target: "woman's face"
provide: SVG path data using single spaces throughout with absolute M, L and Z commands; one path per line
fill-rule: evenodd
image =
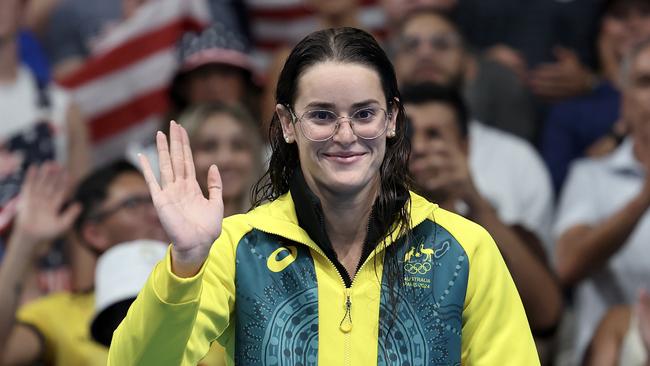
M 290 115 L 284 107 L 278 105 L 277 109 L 283 126 L 283 131 L 290 141 L 297 143 L 301 169 L 309 186 L 315 193 L 356 194 L 362 191 L 375 188 L 379 180 L 379 168 L 384 158 L 386 146 L 386 132 L 395 128 L 396 113 L 387 121 L 388 127 L 378 138 L 367 140 L 357 137 L 354 133 L 347 118 L 338 120 L 341 122 L 333 137 L 326 141 L 316 142 L 307 139 L 301 131 L 301 122 L 293 124 Z M 333 62 L 320 62 L 306 69 L 299 78 L 297 85 L 297 95 L 293 109 L 296 116 L 303 116 L 306 112 L 316 110 L 328 110 L 339 116 L 351 116 L 365 108 L 380 108 L 388 110 L 379 75 L 375 70 L 361 64 Z
M 196 166 L 197 179 L 203 191 L 207 192 L 206 186 L 208 169 L 213 163 L 218 166 L 223 184 L 223 197 L 224 201 L 240 199 L 244 195 L 248 194 L 251 182 L 256 178 L 256 159 L 253 145 L 243 125 L 228 114 L 216 114 L 209 117 L 199 129 L 192 144 L 194 161 Z
M 232 105 L 239 103 L 243 100 L 246 92 L 246 81 L 243 72 L 239 69 L 232 66 L 217 64 L 208 64 L 200 67 L 190 73 L 188 83 L 188 97 L 190 104 L 196 104 L 216 102 Z

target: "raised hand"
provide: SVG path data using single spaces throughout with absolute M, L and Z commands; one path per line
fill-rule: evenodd
M 19 246 L 30 255 L 37 254 L 38 248 L 54 240 L 70 228 L 73 222 L 81 210 L 80 204 L 72 204 L 61 212 L 66 190 L 66 175 L 62 168 L 55 163 L 46 163 L 39 167 L 31 166 L 28 171 L 20 193 L 17 209 L 17 214 L 12 235 L 18 238 Z
M 184 128 L 173 121 L 170 124 L 170 141 L 168 146 L 167 138 L 162 132 L 158 132 L 156 139 L 159 161 L 161 181 L 159 185 L 145 156 L 140 155 L 140 160 L 151 195 L 162 225 L 173 243 L 172 256 L 172 271 L 183 278 L 196 274 L 207 257 L 212 244 L 220 235 L 223 216 L 222 185 L 220 174 L 216 165 L 210 167 L 207 179 L 209 198 L 204 198 L 196 178 L 194 164 L 188 136 Z

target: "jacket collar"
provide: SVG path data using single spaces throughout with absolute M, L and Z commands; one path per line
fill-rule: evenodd
M 321 240 L 321 234 L 316 234 L 317 228 L 306 228 L 312 225 L 300 220 L 309 220 L 319 216 L 313 210 L 320 210 L 321 214 L 320 201 L 309 189 L 302 176 L 296 185 L 304 185 L 302 189 L 306 189 L 305 195 L 313 195 L 317 201 L 310 199 L 305 202 L 312 202 L 299 209 L 302 204 L 297 202 L 305 201 L 305 197 L 301 195 L 299 186 L 292 189 L 293 180 L 290 184 L 290 191 L 271 202 L 258 207 L 246 214 L 248 225 L 259 230 L 284 237 L 288 239 L 308 245 L 318 246 L 320 249 L 322 243 L 315 240 Z M 415 226 L 427 219 L 438 206 L 410 191 L 410 203 L 411 227 Z M 311 216 L 306 219 L 299 219 L 299 216 Z M 389 239 L 389 243 L 395 239 L 395 234 Z M 371 229 L 372 234 L 376 229 Z M 327 243 L 331 247 L 328 238 Z M 371 223 L 371 228 L 375 225 Z M 317 202 L 318 206 L 313 205 Z

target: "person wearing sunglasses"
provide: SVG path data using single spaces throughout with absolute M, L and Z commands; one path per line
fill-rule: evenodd
M 228 364 L 265 365 L 402 365 L 406 364 L 539 365 L 534 344 L 516 288 L 493 240 L 484 229 L 409 192 L 408 160 L 410 145 L 406 133 L 405 115 L 391 62 L 371 35 L 356 28 L 335 28 L 311 33 L 295 46 L 281 71 L 276 94 L 276 107 L 270 130 L 272 155 L 266 175 L 256 186 L 255 208 L 245 214 L 224 218 L 223 186 L 218 167 L 212 166 L 207 176 L 208 198 L 203 195 L 198 184 L 188 134 L 178 123 L 171 122 L 169 141 L 163 133 L 156 134 L 161 178 L 158 183 L 146 157 L 140 158 L 157 212 L 172 241 L 166 257 L 156 267 L 112 339 L 108 365 L 194 365 L 215 341 L 225 345 Z

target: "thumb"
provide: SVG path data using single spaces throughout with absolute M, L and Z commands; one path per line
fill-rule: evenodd
M 578 61 L 578 58 L 574 51 L 570 49 L 561 46 L 557 46 L 553 48 L 553 53 L 558 60 L 559 61 Z
M 82 207 L 79 203 L 73 203 L 63 211 L 61 215 L 61 219 L 62 225 L 65 230 L 69 229 L 72 225 L 75 219 L 77 218 L 81 211 Z
M 222 182 L 221 178 L 220 173 L 216 165 L 212 164 L 208 171 L 207 183 L 209 195 L 209 201 L 217 200 L 221 200 L 222 196 Z

